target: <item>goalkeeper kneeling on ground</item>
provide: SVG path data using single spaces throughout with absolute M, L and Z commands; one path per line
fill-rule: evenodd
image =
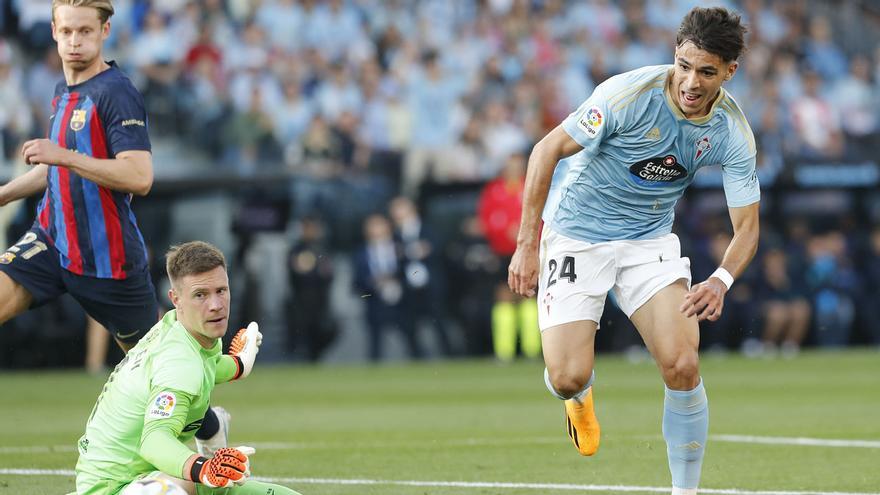
M 223 354 L 221 339 L 227 331 L 230 300 L 226 264 L 223 254 L 213 245 L 197 241 L 172 247 L 167 254 L 167 269 L 171 284 L 169 296 L 174 306 L 125 357 L 110 376 L 91 413 L 84 434 L 78 443 L 79 457 L 76 467 L 76 494 L 81 495 L 141 495 L 149 492 L 151 485 L 177 485 L 166 493 L 245 495 L 297 495 L 292 489 L 248 479 L 250 475 L 249 456 L 255 452 L 251 447 L 220 448 L 210 458 L 199 455 L 185 444 L 194 436 L 208 407 L 214 385 L 246 377 L 251 372 L 262 337 L 255 322 L 238 332 L 231 344 L 229 354 Z

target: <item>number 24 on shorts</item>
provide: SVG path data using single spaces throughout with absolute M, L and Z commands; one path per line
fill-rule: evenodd
M 577 278 L 575 271 L 575 258 L 571 256 L 566 256 L 562 259 L 561 269 L 557 278 L 556 272 L 559 267 L 559 265 L 556 259 L 552 259 L 548 260 L 549 276 L 547 283 L 547 287 L 554 285 L 558 279 L 568 279 L 569 283 L 574 283 Z

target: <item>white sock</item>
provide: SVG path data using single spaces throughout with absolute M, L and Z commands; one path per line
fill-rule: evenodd
M 673 495 L 697 495 L 697 489 L 695 488 L 683 488 L 673 487 L 672 494 Z

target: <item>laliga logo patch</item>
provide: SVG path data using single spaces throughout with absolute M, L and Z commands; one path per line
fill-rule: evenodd
M 663 157 L 658 157 L 640 161 L 634 164 L 630 167 L 630 171 L 636 182 L 642 185 L 651 186 L 658 186 L 678 180 L 684 179 L 688 174 L 687 168 L 678 163 L 675 155 L 667 155 Z
M 0 264 L 10 264 L 16 257 L 15 253 L 5 252 L 0 256 Z
M 86 118 L 86 110 L 76 109 L 78 110 L 73 110 L 71 119 L 70 123 L 70 127 L 73 131 L 77 131 L 81 130 L 85 126 Z
M 159 394 L 154 401 L 149 411 L 148 416 L 152 418 L 168 418 L 172 414 L 176 404 L 176 396 L 171 392 L 166 391 Z
M 578 126 L 591 138 L 595 138 L 602 126 L 604 120 L 601 112 L 599 108 L 594 106 L 584 112 L 584 113 L 578 121 Z
M 700 140 L 696 142 L 696 148 L 697 150 L 695 156 L 694 161 L 698 160 L 703 153 L 711 150 L 711 145 L 709 141 L 708 137 L 704 137 Z

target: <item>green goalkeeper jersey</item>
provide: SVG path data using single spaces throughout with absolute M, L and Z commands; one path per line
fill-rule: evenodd
M 112 495 L 141 474 L 157 470 L 181 478 L 183 466 L 194 452 L 183 444 L 194 436 L 208 408 L 222 354 L 220 340 L 210 349 L 204 349 L 176 319 L 176 310 L 171 310 L 150 330 L 116 367 L 108 379 L 91 413 L 85 432 L 78 442 L 79 458 L 76 467 L 77 493 L 81 495 Z

